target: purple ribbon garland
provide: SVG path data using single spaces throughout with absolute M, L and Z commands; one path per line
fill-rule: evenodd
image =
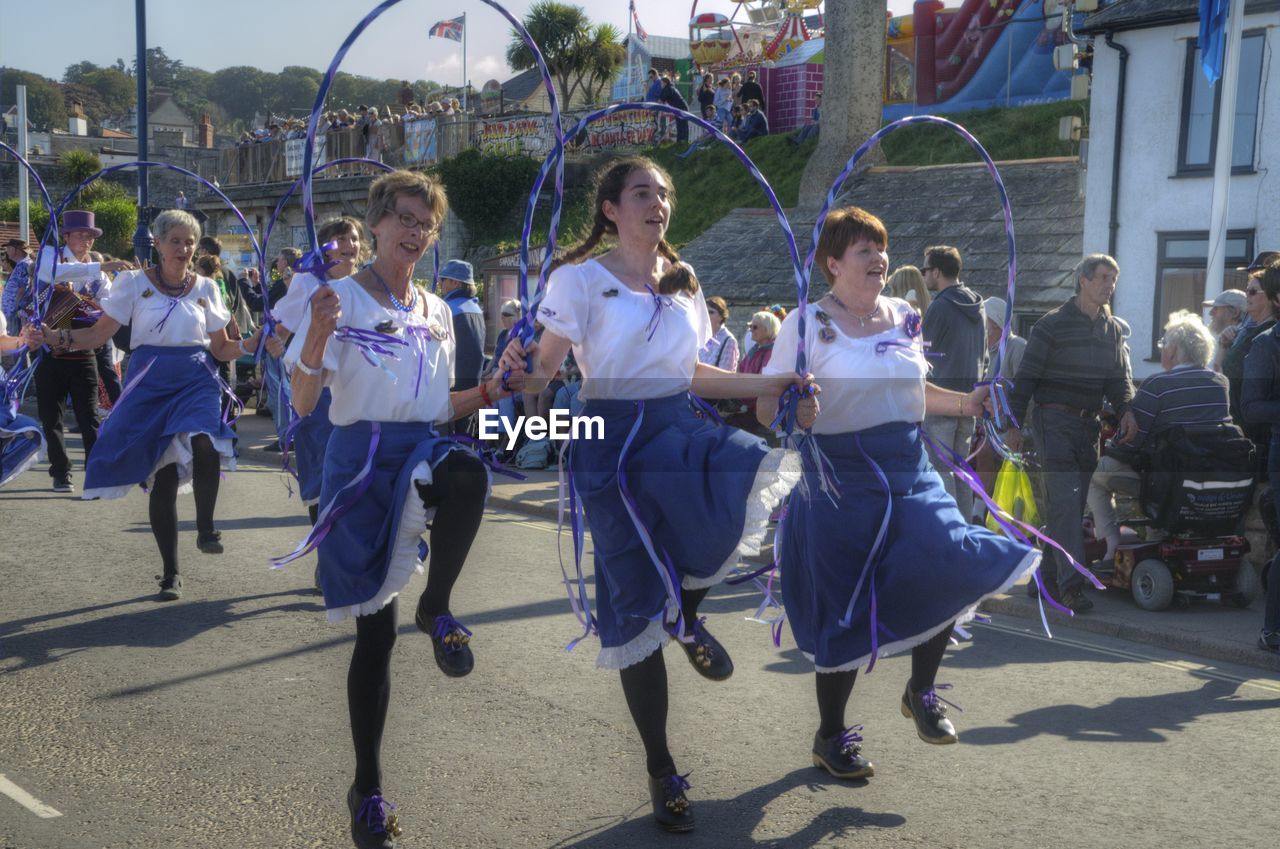
M 557 536 L 557 553 L 563 582 L 574 616 L 583 628 L 583 633 L 566 645 L 566 651 L 572 651 L 583 639 L 599 633 L 598 623 L 592 611 L 582 564 L 582 553 L 585 546 L 585 524 L 572 472 L 572 436 L 561 446 L 558 469 Z M 566 488 L 573 542 L 576 579 L 570 579 L 565 567 L 561 542 L 564 520 L 564 506 L 566 498 Z M 575 582 L 577 591 L 575 596 Z
M 366 460 L 360 471 L 345 485 L 334 496 L 319 514 L 315 526 L 290 554 L 271 559 L 273 569 L 281 568 L 315 550 L 325 539 L 339 519 L 350 511 L 368 489 L 373 479 L 373 463 L 381 436 L 381 425 L 376 421 L 371 423 L 372 428 Z
M 46 186 L 37 171 L 22 154 L 1 140 L 0 148 L 7 152 L 25 169 L 34 180 L 42 201 L 49 214 L 49 220 L 41 239 L 40 245 L 32 264 L 32 276 L 29 297 L 33 305 L 34 320 L 39 323 L 43 316 L 43 309 L 37 296 L 40 284 L 38 271 L 40 257 L 47 246 L 53 250 L 57 262 L 57 248 L 60 238 L 57 222 L 59 214 L 54 211 L 54 206 Z M 6 403 L 20 403 L 21 395 L 16 396 L 8 395 L 5 399 Z M 24 393 L 29 379 L 29 374 L 27 380 L 22 383 L 20 388 Z M 52 279 L 47 286 L 51 291 L 53 284 Z M 41 352 L 49 349 L 47 345 L 40 348 Z M 6 381 L 6 390 L 10 390 L 10 385 Z M 20 237 L 25 239 L 28 234 L 24 233 Z M 59 213 L 62 207 L 58 206 Z
M 233 388 L 224 380 L 213 362 L 214 357 L 206 350 L 192 355 L 193 359 L 204 365 L 218 386 L 221 394 L 227 396 L 230 402 L 220 418 L 223 423 L 229 426 L 238 420 L 244 409 L 243 403 L 235 393 Z M 149 368 L 152 363 L 147 363 Z
M 651 341 L 660 326 L 663 315 L 663 310 L 673 308 L 673 302 L 671 297 L 658 294 L 650 284 L 644 284 L 653 301 L 653 312 L 646 327 L 646 342 Z

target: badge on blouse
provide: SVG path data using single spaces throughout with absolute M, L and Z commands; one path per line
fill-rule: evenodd
M 830 325 L 832 320 L 829 314 L 822 310 L 818 309 L 815 316 L 818 321 L 824 325 Z
M 558 314 L 554 310 L 547 308 L 544 306 L 539 306 L 538 311 L 540 314 L 551 317 L 554 317 Z
M 448 338 L 449 334 L 447 330 L 438 324 L 432 324 L 427 328 L 430 334 L 437 342 L 441 342 Z
M 619 290 L 615 287 L 602 292 L 603 297 L 608 298 L 617 297 L 619 294 Z
M 393 320 L 388 319 L 375 326 L 375 331 L 384 334 L 391 334 L 399 332 L 399 329 Z
M 150 289 L 146 289 L 141 295 L 142 298 L 149 298 L 153 296 L 154 290 Z
M 207 308 L 207 302 L 205 298 L 201 297 L 197 299 L 197 305 L 202 308 Z
M 834 329 L 828 326 L 825 326 L 819 329 L 819 338 L 825 343 L 830 343 L 834 341 L 836 337 Z

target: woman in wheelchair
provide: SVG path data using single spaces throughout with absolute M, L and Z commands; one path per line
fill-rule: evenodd
M 1177 426 L 1230 422 L 1227 379 L 1207 367 L 1214 355 L 1214 338 L 1199 316 L 1187 311 L 1177 311 L 1170 316 L 1160 343 L 1162 371 L 1143 382 L 1126 416 L 1132 416 L 1137 427 L 1136 434 L 1126 444 L 1108 443 L 1090 482 L 1087 504 L 1093 517 L 1095 538 L 1107 541 L 1102 569 L 1110 568 L 1121 539 L 1114 502 L 1115 493 L 1137 497 L 1140 493 L 1143 473 L 1148 469 L 1156 435 Z

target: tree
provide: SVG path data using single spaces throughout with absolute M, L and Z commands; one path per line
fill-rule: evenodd
M 183 63 L 179 60 L 170 59 L 159 46 L 146 49 L 146 67 L 148 78 L 148 85 L 152 87 L 173 88 L 183 67 Z M 136 58 L 132 64 L 136 75 Z
M 75 83 L 82 82 L 87 75 L 101 69 L 95 64 L 88 61 L 81 61 L 67 67 L 62 80 L 63 83 Z
M 61 154 L 58 161 L 60 176 L 70 189 L 75 187 L 102 169 L 102 164 L 98 157 L 85 150 L 79 149 L 70 149 Z M 84 189 L 72 200 L 73 204 L 77 202 L 88 203 L 95 195 L 94 189 L 103 182 L 99 180 Z
M 222 106 L 230 118 L 248 121 L 266 105 L 267 88 L 273 75 L 266 74 L 257 68 L 246 66 L 234 66 L 217 71 L 213 74 L 208 87 L 210 99 Z
M 136 84 L 133 78 L 112 67 L 98 69 L 86 74 L 79 80 L 79 84 L 92 89 L 97 95 L 101 103 L 102 114 L 94 115 L 91 111 L 90 116 L 100 120 L 105 117 L 125 114 L 136 98 Z M 90 111 L 86 102 L 86 112 Z
M 623 50 L 616 43 L 619 33 L 610 25 L 593 26 L 583 8 L 554 0 L 537 0 L 522 22 L 538 45 L 558 88 L 562 106 L 568 106 L 574 94 L 581 88 L 587 93 L 603 87 L 596 77 L 607 74 L 609 79 L 623 61 Z M 535 67 L 533 53 L 514 29 L 506 53 L 507 64 L 518 70 L 527 70 Z M 607 48 L 611 42 L 617 47 L 616 51 Z
M 593 28 L 590 39 L 584 47 L 584 74 L 582 78 L 582 85 L 585 102 L 596 103 L 601 101 L 606 88 L 611 84 L 619 69 L 626 60 L 626 51 L 621 43 L 622 33 L 611 24 L 601 23 Z
M 36 127 L 44 129 L 55 127 L 62 129 L 67 128 L 67 116 L 62 93 L 57 83 L 37 74 L 16 69 L 0 68 L 0 102 L 8 104 L 16 103 L 16 85 L 25 85 L 27 89 L 28 120 Z

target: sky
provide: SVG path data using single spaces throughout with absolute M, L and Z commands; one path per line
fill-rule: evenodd
M 193 3 L 188 0 L 147 0 L 147 46 L 161 46 L 169 57 L 208 71 L 245 64 L 275 73 L 289 64 L 325 69 L 342 42 L 364 13 L 376 6 L 375 0 L 219 0 L 215 3 Z M 373 78 L 428 79 L 451 84 L 462 82 L 462 45 L 426 35 L 432 23 L 467 13 L 468 30 L 467 61 L 470 81 L 478 87 L 491 78 L 504 79 L 511 74 L 503 59 L 511 26 L 493 9 L 475 0 L 405 0 L 382 14 L 352 46 L 340 69 Z M 0 38 L 0 66 L 20 68 L 60 81 L 67 66 L 85 60 L 101 65 L 112 65 L 119 56 L 129 65 L 135 53 L 134 0 L 0 0 L 5 37 Z M 687 25 L 694 0 L 635 0 L 640 23 L 649 34 L 688 37 Z M 610 22 L 626 33 L 628 26 L 628 0 L 576 0 L 594 22 Z M 698 0 L 698 11 L 733 12 L 733 0 Z M 503 4 L 515 17 L 522 17 L 534 0 L 511 0 Z M 912 0 L 888 0 L 888 8 L 896 14 L 910 14 Z

